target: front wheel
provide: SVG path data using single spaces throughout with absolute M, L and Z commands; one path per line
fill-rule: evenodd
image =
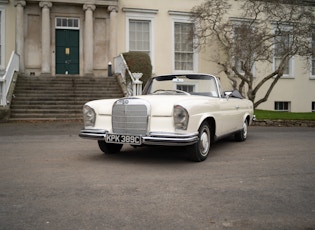
M 189 154 L 192 161 L 199 162 L 204 161 L 208 156 L 210 148 L 211 140 L 211 135 L 210 128 L 208 122 L 204 121 L 201 125 L 198 131 L 199 133 L 199 141 L 192 145 L 188 147 Z
M 241 142 L 246 140 L 247 139 L 248 129 L 248 124 L 246 119 L 243 124 L 243 126 L 242 130 L 241 130 L 236 133 L 235 134 L 235 140 Z
M 99 140 L 98 143 L 100 150 L 102 151 L 106 154 L 112 154 L 119 153 L 123 145 L 124 144 L 117 144 L 107 143 L 104 141 L 103 140 Z

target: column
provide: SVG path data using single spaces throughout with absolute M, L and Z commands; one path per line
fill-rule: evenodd
M 16 12 L 16 35 L 15 48 L 18 55 L 20 56 L 19 61 L 19 71 L 22 73 L 24 73 L 25 69 L 24 58 L 24 7 L 26 4 L 26 2 L 24 1 L 17 1 L 15 2 Z
M 109 32 L 110 36 L 109 45 L 109 61 L 110 59 L 113 64 L 114 62 L 114 57 L 118 56 L 117 55 L 117 17 L 118 7 L 114 6 L 110 6 L 109 5 L 108 10 L 110 13 L 110 27 Z
M 51 32 L 50 19 L 50 8 L 52 7 L 52 3 L 50 2 L 40 2 L 39 5 L 42 9 L 42 27 L 41 25 L 42 31 L 41 35 L 42 51 L 42 59 L 41 70 L 42 74 L 50 74 L 51 72 L 51 51 L 50 47 L 51 39 L 51 35 L 50 30 Z
M 94 62 L 93 58 L 94 54 L 94 48 L 93 50 L 94 45 L 94 41 L 93 26 L 94 28 L 93 21 L 93 11 L 95 10 L 96 6 L 93 4 L 84 4 L 83 7 L 84 12 L 85 10 L 85 14 L 84 43 L 84 71 L 85 75 L 93 75 Z

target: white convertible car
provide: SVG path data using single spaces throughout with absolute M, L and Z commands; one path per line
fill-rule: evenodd
M 242 141 L 246 140 L 248 132 L 248 127 L 251 123 L 254 117 L 253 112 L 253 105 L 251 101 L 242 98 L 238 91 L 226 92 L 221 91 L 220 81 L 216 77 L 206 74 L 181 74 L 177 75 L 166 75 L 154 77 L 146 84 L 142 95 L 117 99 L 109 99 L 90 101 L 83 106 L 84 126 L 79 135 L 79 137 L 97 140 L 100 149 L 107 154 L 118 153 L 124 144 L 129 144 L 133 146 L 151 145 L 172 146 L 185 146 L 192 161 L 202 161 L 206 159 L 209 153 L 210 145 L 217 139 L 230 135 L 234 135 L 237 141 Z

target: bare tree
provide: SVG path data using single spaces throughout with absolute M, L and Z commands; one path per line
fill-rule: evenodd
M 239 15 L 234 17 L 229 13 L 233 7 L 228 0 L 207 0 L 192 9 L 192 19 L 196 26 L 194 33 L 197 42 L 196 45 L 200 47 L 216 44 L 220 55 L 216 54 L 211 61 L 213 61 L 219 65 L 231 82 L 234 89 L 238 89 L 241 93 L 253 102 L 255 108 L 260 104 L 268 100 L 269 95 L 280 78 L 289 71 L 289 59 L 296 55 L 307 58 L 311 56 L 311 39 L 312 28 L 314 21 L 314 4 L 309 4 L 301 0 L 241 0 L 235 1 L 239 7 Z M 256 78 L 254 74 L 255 65 L 260 66 L 266 64 L 274 63 L 274 69 L 262 77 Z M 268 89 L 262 98 L 256 99 L 256 94 L 265 84 L 269 84 Z

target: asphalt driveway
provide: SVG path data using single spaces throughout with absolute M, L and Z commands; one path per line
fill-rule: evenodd
M 94 141 L 79 139 L 78 134 L 82 124 L 62 122 L 48 123 L 12 123 L 0 124 L 0 204 L 0 229 L 292 229 L 315 230 L 315 155 L 314 146 L 315 128 L 294 128 L 250 127 L 248 141 L 240 143 L 227 138 L 212 146 L 211 153 L 206 161 L 199 163 L 187 161 L 182 148 L 134 148 L 126 146 L 120 154 L 106 156 L 101 153 Z

